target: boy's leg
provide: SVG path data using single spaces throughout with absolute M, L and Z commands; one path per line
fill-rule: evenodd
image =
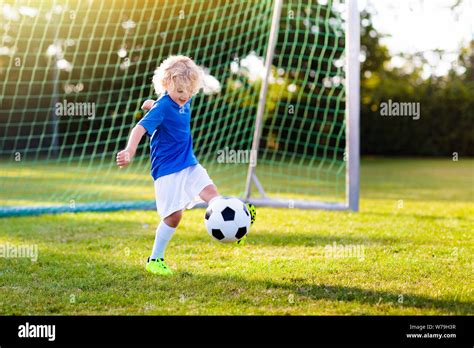
M 152 252 L 150 259 L 164 259 L 165 250 L 172 236 L 182 217 L 182 211 L 178 211 L 171 214 L 162 220 L 158 226 L 156 233 L 155 240 Z
M 146 267 L 146 270 L 154 274 L 165 275 L 171 275 L 173 272 L 169 268 L 164 261 L 165 250 L 173 234 L 181 219 L 182 215 L 182 211 L 177 211 L 171 214 L 161 221 L 156 231 L 155 240 L 151 256 L 148 259 Z
M 178 226 L 181 220 L 183 212 L 182 209 L 171 214 L 165 218 L 164 219 L 163 221 L 169 226 L 175 228 Z
M 200 198 L 209 204 L 211 200 L 212 200 L 215 198 L 220 197 L 219 192 L 218 194 L 217 187 L 213 184 L 211 184 L 207 186 L 199 193 Z

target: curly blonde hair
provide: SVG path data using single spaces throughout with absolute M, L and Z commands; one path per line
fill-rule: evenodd
M 155 71 L 152 81 L 157 94 L 160 95 L 167 90 L 175 90 L 179 88 L 182 88 L 193 95 L 198 93 L 202 83 L 203 77 L 203 71 L 191 58 L 181 55 L 174 55 L 176 56 L 171 56 L 164 60 Z

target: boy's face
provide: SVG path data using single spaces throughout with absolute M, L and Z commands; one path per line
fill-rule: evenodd
M 176 86 L 178 87 L 169 90 L 168 93 L 172 100 L 176 102 L 181 107 L 186 104 L 186 103 L 192 96 L 192 94 L 184 88 L 179 86 Z

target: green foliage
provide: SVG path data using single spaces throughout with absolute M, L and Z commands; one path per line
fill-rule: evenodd
M 474 156 L 474 129 L 473 125 L 474 105 L 474 77 L 473 73 L 474 51 L 474 40 L 469 46 L 462 49 L 456 66 L 454 66 L 447 76 L 421 79 L 421 67 L 414 66 L 412 70 L 388 68 L 390 57 L 387 48 L 380 43 L 381 34 L 376 32 L 372 25 L 370 12 L 362 12 L 361 48 L 366 58 L 361 67 L 361 153 L 366 154 L 389 155 L 417 155 L 450 156 L 455 152 L 462 156 Z M 397 102 L 420 102 L 421 118 L 415 121 L 410 117 L 380 117 L 380 103 L 389 101 Z M 422 55 L 405 55 L 404 57 L 413 63 L 415 59 L 424 59 Z

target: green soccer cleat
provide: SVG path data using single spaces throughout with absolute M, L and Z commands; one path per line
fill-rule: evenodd
M 246 239 L 247 239 L 247 235 L 244 236 L 239 240 L 234 243 L 238 246 L 242 246 L 245 245 Z
M 148 258 L 146 266 L 146 270 L 149 272 L 153 274 L 162 275 L 172 275 L 173 273 L 163 260 L 159 259 L 152 259 Z
M 245 205 L 247 209 L 250 214 L 251 220 L 251 224 L 252 226 L 256 219 L 256 209 L 254 205 L 250 203 L 246 202 Z M 247 234 L 239 240 L 234 243 L 238 246 L 242 246 L 245 245 L 247 237 Z
M 256 209 L 254 205 L 250 203 L 247 202 L 246 205 L 251 217 L 251 224 L 252 226 L 256 219 Z

